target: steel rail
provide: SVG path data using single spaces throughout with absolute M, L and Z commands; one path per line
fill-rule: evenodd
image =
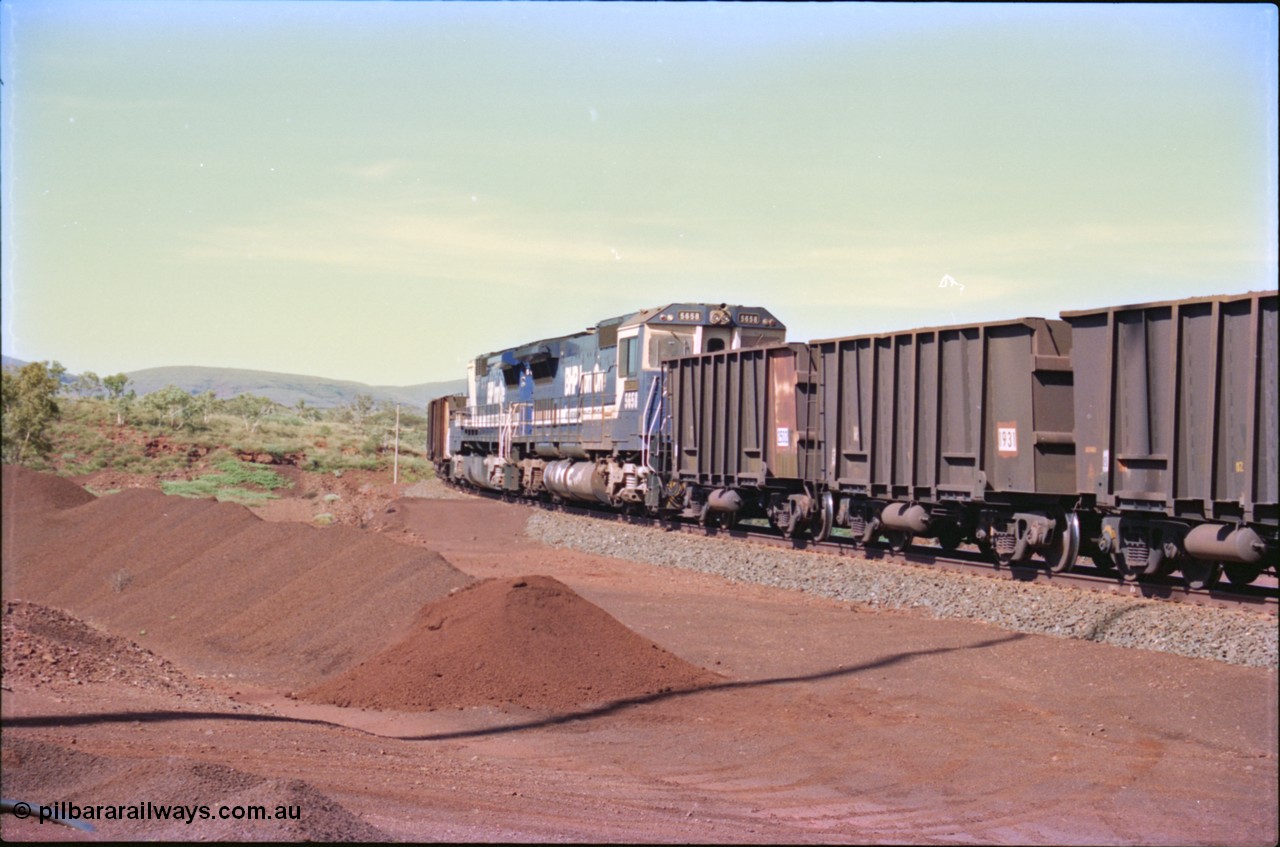
M 898 553 L 881 544 L 866 546 L 839 539 L 816 542 L 809 539 L 786 539 L 779 535 L 759 529 L 727 529 L 681 524 L 682 530 L 714 537 L 721 534 L 755 544 L 855 558 L 910 564 L 934 570 L 975 574 L 989 578 L 1057 585 L 1119 596 L 1136 597 L 1208 607 L 1229 608 L 1278 616 L 1280 612 L 1280 599 L 1274 590 L 1254 585 L 1238 586 L 1222 583 L 1207 589 L 1190 589 L 1177 578 L 1163 575 L 1128 581 L 1116 573 L 1106 573 L 1082 557 L 1072 569 L 1055 573 L 1037 562 L 998 566 L 976 551 L 960 550 L 949 552 L 927 545 L 914 545 Z
M 937 547 L 916 544 L 899 553 L 882 544 L 862 545 L 843 538 L 831 538 L 822 542 L 800 537 L 785 538 L 781 533 L 754 526 L 727 527 L 624 513 L 577 504 L 534 501 L 497 492 L 465 488 L 466 492 L 509 503 L 603 520 L 621 521 L 636 527 L 678 531 L 708 538 L 722 538 L 798 551 L 914 565 L 942 571 L 975 574 L 989 578 L 1028 583 L 1033 582 L 1127 597 L 1143 597 L 1154 600 L 1280 616 L 1280 594 L 1275 586 L 1233 585 L 1223 582 L 1207 589 L 1191 589 L 1175 577 L 1160 575 L 1128 580 L 1119 574 L 1102 571 L 1082 556 L 1071 569 L 1055 573 L 1037 562 L 1014 565 L 997 565 L 975 550 L 943 551 Z

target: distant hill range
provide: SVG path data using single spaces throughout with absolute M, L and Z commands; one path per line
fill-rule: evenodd
M 173 384 L 194 395 L 212 391 L 219 399 L 244 394 L 262 396 L 292 408 L 301 399 L 310 407 L 331 408 L 351 404 L 358 394 L 370 395 L 376 403 L 389 402 L 423 409 L 432 398 L 466 391 L 465 379 L 405 386 L 371 386 L 363 383 L 310 376 L 251 370 L 202 367 L 159 367 L 125 373 L 132 381 L 129 387 L 141 396 Z M 20 367 L 27 363 L 4 355 L 3 368 Z M 65 381 L 74 381 L 75 377 L 68 374 Z

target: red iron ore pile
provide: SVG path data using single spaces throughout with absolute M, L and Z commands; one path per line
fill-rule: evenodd
M 415 711 L 485 705 L 555 710 L 704 687 L 721 677 L 689 664 L 642 637 L 555 579 L 539 576 L 475 582 L 435 552 L 403 545 L 379 534 L 348 527 L 265 522 L 241 505 L 168 496 L 154 490 L 131 489 L 97 498 L 70 481 L 16 467 L 3 468 L 4 597 L 62 609 L 157 652 L 197 675 L 227 676 L 283 692 L 306 689 L 304 699 L 353 707 Z

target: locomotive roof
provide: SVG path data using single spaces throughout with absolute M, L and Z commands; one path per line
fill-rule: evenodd
M 761 307 L 735 305 L 720 303 L 677 302 L 650 309 L 642 310 L 626 318 L 624 322 L 629 324 L 634 323 L 645 324 L 656 321 L 666 324 L 670 323 L 692 325 L 702 325 L 718 310 L 727 313 L 734 324 L 741 324 L 743 315 L 749 315 L 750 319 L 746 322 L 753 326 L 766 326 L 772 329 L 786 329 L 768 310 Z M 689 314 L 695 312 L 699 314 L 696 318 Z
M 725 310 L 735 324 L 741 322 L 743 314 L 750 315 L 750 325 L 778 329 L 786 329 L 769 311 L 763 308 L 723 304 L 677 302 L 601 320 L 597 324 L 582 331 L 543 339 L 482 354 L 476 358 L 503 357 L 508 354 L 521 359 L 531 356 L 557 356 L 560 342 L 584 337 L 596 333 L 598 329 L 611 326 L 629 326 L 657 322 L 663 325 L 703 325 L 714 310 Z M 682 314 L 698 312 L 698 318 L 694 319 L 691 314 Z

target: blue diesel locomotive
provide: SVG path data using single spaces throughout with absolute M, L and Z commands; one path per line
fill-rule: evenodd
M 663 448 L 666 411 L 661 386 L 663 360 L 719 351 L 775 345 L 784 341 L 786 329 L 768 310 L 723 304 L 677 303 L 604 320 L 580 333 L 543 340 L 480 356 L 468 364 L 468 394 L 464 398 L 440 398 L 429 408 L 432 434 L 428 452 L 442 476 L 483 489 L 657 511 L 664 490 L 657 477 L 657 455 Z

